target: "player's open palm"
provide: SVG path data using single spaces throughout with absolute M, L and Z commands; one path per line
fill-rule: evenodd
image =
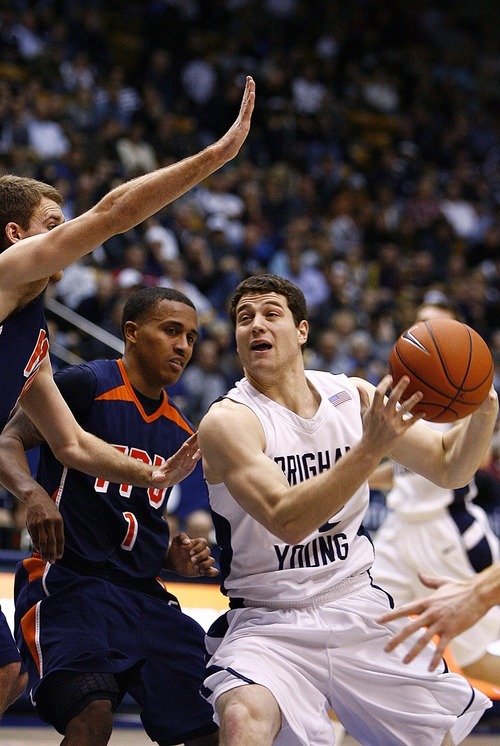
M 360 396 L 364 430 L 364 439 L 368 440 L 375 451 L 380 451 L 381 456 L 385 455 L 399 438 L 417 421 L 422 418 L 422 414 L 413 415 L 411 410 L 421 398 L 421 393 L 417 392 L 407 399 L 404 399 L 404 392 L 408 384 L 408 379 L 402 377 L 387 396 L 388 389 L 392 382 L 391 376 L 385 376 L 374 390 L 372 401 L 364 383 L 358 378 L 357 386 Z
M 62 557 L 64 549 L 64 528 L 63 519 L 58 509 L 47 493 L 40 487 L 36 494 L 26 504 L 26 526 L 31 538 L 34 549 L 40 553 L 42 560 L 52 564 Z
M 218 145 L 224 147 L 226 160 L 230 160 L 237 155 L 249 132 L 252 113 L 254 108 L 255 100 L 255 83 L 251 77 L 247 75 L 245 87 L 238 117 L 228 131 L 218 140 Z
M 201 453 L 198 447 L 197 432 L 186 440 L 177 452 L 163 463 L 153 474 L 153 482 L 157 487 L 166 488 L 173 486 L 181 481 L 192 472 L 201 456 Z

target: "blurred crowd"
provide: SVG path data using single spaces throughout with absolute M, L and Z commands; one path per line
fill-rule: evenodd
M 413 322 L 415 309 L 423 301 L 446 301 L 489 342 L 496 364 L 495 386 L 500 390 L 500 11 L 493 2 L 410 0 L 129 0 L 125 3 L 112 0 L 0 0 L 0 172 L 31 176 L 54 184 L 65 197 L 64 214 L 68 220 L 89 208 L 115 184 L 192 154 L 219 137 L 236 118 L 246 73 L 256 78 L 257 97 L 251 132 L 238 158 L 134 231 L 112 238 L 86 259 L 68 268 L 60 284 L 49 287 L 47 295 L 119 338 L 121 309 L 128 295 L 141 284 L 174 286 L 193 299 L 202 323 L 194 358 L 172 395 L 196 425 L 210 403 L 241 376 L 227 313 L 227 301 L 236 284 L 247 275 L 268 271 L 285 276 L 302 288 L 308 302 L 312 331 L 306 354 L 308 367 L 362 376 L 376 384 L 386 371 L 389 352 L 399 333 Z M 115 351 L 49 312 L 52 340 L 81 359 L 116 356 Z M 498 454 L 487 467 L 498 475 Z

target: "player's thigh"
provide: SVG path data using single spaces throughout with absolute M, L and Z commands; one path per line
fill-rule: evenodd
M 176 608 L 155 599 L 144 599 L 146 617 L 144 623 L 148 631 L 143 650 L 145 660 L 137 675 L 127 690 L 142 708 L 141 719 L 148 734 L 152 740 L 169 740 L 173 743 L 188 739 L 191 734 L 198 731 L 209 732 L 214 729 L 212 706 L 199 694 L 205 671 L 204 631 L 196 621 Z
M 406 619 L 381 625 L 375 620 L 388 605 L 382 593 L 374 589 L 368 589 L 345 599 L 341 599 L 324 611 L 323 624 L 328 624 L 329 616 L 332 632 L 328 653 L 328 665 L 332 673 L 327 696 L 331 707 L 350 734 L 362 743 L 383 744 L 387 746 L 412 743 L 438 743 L 464 713 L 473 720 L 479 718 L 488 705 L 488 700 L 477 691 L 473 699 L 470 686 L 463 676 L 447 673 L 444 662 L 432 673 L 428 669 L 435 647 L 431 643 L 411 665 L 403 664 L 402 659 L 418 638 L 418 631 L 391 653 L 385 653 L 384 646 L 393 634 L 405 624 Z

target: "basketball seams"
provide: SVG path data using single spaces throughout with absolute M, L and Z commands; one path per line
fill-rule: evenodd
M 463 385 L 469 372 L 472 358 L 472 339 L 469 330 L 464 326 L 465 331 L 469 342 L 468 358 L 461 384 L 457 385 L 450 377 L 449 370 L 432 328 L 429 322 L 425 322 L 425 326 L 430 336 L 439 360 L 443 372 L 448 382 L 457 389 L 458 393 L 463 390 Z
M 408 363 L 400 352 L 398 345 L 395 345 L 395 351 L 398 358 L 408 372 L 413 376 L 414 380 L 420 381 L 424 385 L 426 389 L 434 392 L 448 401 L 442 404 L 437 402 L 427 401 L 424 399 L 419 402 L 419 407 L 425 408 L 426 406 L 441 410 L 426 420 L 432 422 L 441 417 L 447 412 L 454 415 L 456 420 L 459 419 L 457 411 L 453 409 L 453 405 L 457 400 L 458 395 L 463 389 L 457 388 L 455 384 L 447 377 L 448 382 L 456 389 L 455 395 L 451 396 L 443 392 L 421 377 Z M 477 405 L 471 402 L 457 402 L 463 407 L 468 407 L 475 408 Z
M 460 419 L 475 411 L 486 397 L 494 371 L 494 365 L 487 345 L 477 332 L 466 325 L 452 319 L 424 321 L 411 327 L 399 337 L 392 350 L 388 366 L 396 382 L 403 375 L 410 376 L 410 384 L 405 393 L 407 397 L 417 390 L 421 390 L 425 397 L 417 404 L 416 411 L 425 411 L 425 420 L 437 422 L 449 422 Z M 453 382 L 453 375 L 458 382 Z

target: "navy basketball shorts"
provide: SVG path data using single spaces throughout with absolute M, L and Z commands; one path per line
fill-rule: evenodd
M 21 662 L 21 657 L 13 637 L 7 620 L 0 607 L 0 668 L 14 662 Z
M 38 691 L 43 704 L 39 715 L 57 727 L 50 715 L 50 674 L 60 671 L 114 673 L 121 689 L 116 705 L 127 691 L 142 709 L 141 718 L 147 734 L 154 741 L 176 744 L 215 730 L 212 708 L 201 696 L 199 692 L 204 673 L 205 654 L 203 629 L 196 621 L 182 612 L 174 596 L 163 591 L 159 584 L 158 597 L 121 587 L 99 578 L 79 575 L 54 564 L 45 577 L 44 586 L 49 594 L 29 608 L 20 620 L 18 642 L 30 674 L 29 690 L 36 706 Z M 26 599 L 26 586 L 20 596 Z M 52 697 L 57 699 L 56 689 Z

